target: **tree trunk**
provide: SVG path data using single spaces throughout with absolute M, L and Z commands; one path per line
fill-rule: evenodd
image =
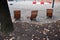
M 7 2 L 7 0 L 0 0 L 0 17 L 1 27 L 1 31 L 4 33 L 9 33 L 13 31 L 13 29 L 14 31 L 13 26 L 10 14 Z

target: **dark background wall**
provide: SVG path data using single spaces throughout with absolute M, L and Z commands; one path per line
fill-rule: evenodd
M 12 0 L 7 0 L 10 1 L 14 1 Z

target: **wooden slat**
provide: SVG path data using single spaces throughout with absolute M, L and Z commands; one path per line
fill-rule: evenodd
M 21 15 L 21 11 L 19 10 L 14 10 L 14 18 L 16 19 L 20 19 Z
M 32 20 L 37 17 L 38 10 L 37 12 L 37 10 L 33 10 L 31 13 L 31 15 L 30 19 Z
M 47 17 L 48 17 L 52 18 L 53 14 L 53 9 L 47 9 Z

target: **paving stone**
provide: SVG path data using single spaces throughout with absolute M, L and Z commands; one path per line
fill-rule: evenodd
M 13 23 L 15 30 L 11 33 L 13 34 L 11 35 L 15 37 L 15 40 L 45 40 L 43 39 L 48 40 L 46 39 L 53 40 L 59 40 L 60 38 L 60 24 L 54 22 L 50 23 L 46 23 L 41 25 L 33 24 L 34 23 L 21 22 L 15 22 L 17 23 Z

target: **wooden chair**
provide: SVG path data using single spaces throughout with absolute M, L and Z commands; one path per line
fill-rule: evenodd
M 31 20 L 36 19 L 38 11 L 37 10 L 33 10 L 31 13 L 30 21 Z
M 19 10 L 14 10 L 14 16 L 15 20 L 17 20 L 21 18 L 21 11 Z
M 53 9 L 47 9 L 47 16 L 48 18 L 52 18 L 53 14 Z

